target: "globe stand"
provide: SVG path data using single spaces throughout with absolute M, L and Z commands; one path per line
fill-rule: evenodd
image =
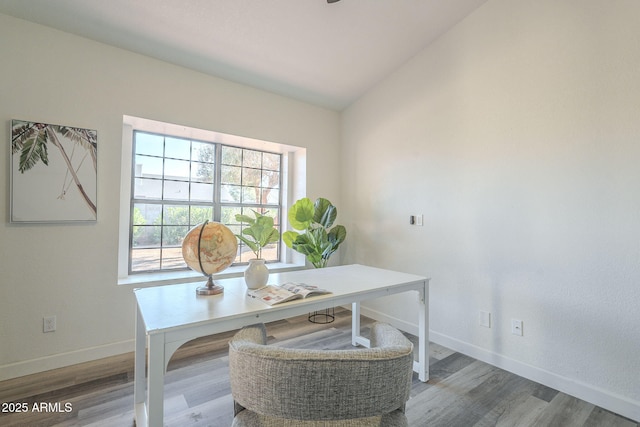
M 224 287 L 216 284 L 213 280 L 211 276 L 209 276 L 207 283 L 203 286 L 198 287 L 196 290 L 196 295 L 215 295 L 220 294 L 224 292 Z

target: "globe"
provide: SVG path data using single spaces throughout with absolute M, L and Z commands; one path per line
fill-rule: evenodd
M 191 229 L 183 239 L 182 248 L 182 254 L 186 263 L 190 268 L 203 274 L 210 278 L 205 286 L 197 288 L 196 292 L 200 295 L 211 295 L 218 294 L 223 292 L 223 287 L 215 284 L 211 276 L 216 273 L 222 271 L 231 265 L 236 258 L 238 246 L 237 238 L 230 229 L 221 223 L 205 221 L 204 223 L 197 225 Z

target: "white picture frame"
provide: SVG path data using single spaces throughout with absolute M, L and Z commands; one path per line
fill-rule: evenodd
M 11 120 L 10 135 L 11 164 L 10 181 L 11 190 L 10 223 L 33 223 L 97 221 L 97 130 L 19 120 Z

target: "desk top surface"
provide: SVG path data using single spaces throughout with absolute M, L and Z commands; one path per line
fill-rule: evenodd
M 215 282 L 225 287 L 223 294 L 208 296 L 197 296 L 195 289 L 205 283 L 194 283 L 160 286 L 134 290 L 139 310 L 144 320 L 146 332 L 165 330 L 206 321 L 230 319 L 256 314 L 270 310 L 285 309 L 294 305 L 304 305 L 312 300 L 331 299 L 352 295 L 364 294 L 381 289 L 399 287 L 404 285 L 425 283 L 426 277 L 360 265 L 347 265 L 341 266 L 270 274 L 268 284 L 281 284 L 287 282 L 302 282 L 329 290 L 331 294 L 319 295 L 270 306 L 259 300 L 247 296 L 247 290 L 243 277 L 219 280 Z

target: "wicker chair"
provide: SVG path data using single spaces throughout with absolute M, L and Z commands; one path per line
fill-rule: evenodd
M 246 327 L 237 333 L 230 342 L 229 360 L 231 389 L 234 400 L 234 418 L 233 427 L 309 427 L 342 426 L 347 427 L 373 426 L 396 427 L 409 425 L 404 414 L 405 404 L 408 399 L 412 380 L 413 346 L 398 330 L 387 324 L 377 323 L 371 327 L 371 348 L 347 350 L 313 350 L 285 348 L 266 345 L 266 328 L 261 324 Z

